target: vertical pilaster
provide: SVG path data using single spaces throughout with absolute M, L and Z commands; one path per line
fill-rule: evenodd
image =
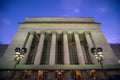
M 30 34 L 25 46 L 26 49 L 27 47 L 27 53 L 23 56 L 25 56 L 21 61 L 21 62 L 19 63 L 24 64 L 27 62 L 29 55 L 29 54 L 31 47 L 33 39 L 34 33 L 32 32 L 28 33 Z
M 85 63 L 85 62 L 82 49 L 79 37 L 77 32 L 74 32 L 75 43 L 76 45 L 77 52 L 78 60 L 79 64 L 84 65 Z
M 34 63 L 34 65 L 39 65 L 41 61 L 41 59 L 43 48 L 44 41 L 45 37 L 45 33 L 43 32 L 41 32 L 41 33 L 38 46 L 35 58 Z
M 93 64 L 98 63 L 94 56 L 91 52 L 91 48 L 94 47 L 95 47 L 95 45 L 93 41 L 90 36 L 90 32 L 85 32 L 85 36 L 88 46 L 90 58 Z
M 50 51 L 50 56 L 49 65 L 54 65 L 55 63 L 55 59 L 56 47 L 56 32 L 52 32 L 52 38 Z
M 64 64 L 66 65 L 70 64 L 69 49 L 68 46 L 68 41 L 67 32 L 63 32 L 63 44 L 64 56 Z

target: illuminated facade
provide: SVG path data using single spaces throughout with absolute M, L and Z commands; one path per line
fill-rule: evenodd
M 19 25 L 20 26 L 16 34 L 1 60 L 1 65 L 2 63 L 1 69 L 10 70 L 12 70 L 14 66 L 14 57 L 15 51 L 13 50 L 17 47 L 23 48 L 22 47 L 28 48 L 27 49 L 27 51 L 24 57 L 16 67 L 15 66 L 16 74 L 17 78 L 20 78 L 21 75 L 23 79 L 27 78 L 41 80 L 50 80 L 48 79 L 56 80 L 54 79 L 63 80 L 70 80 L 74 79 L 78 80 L 83 79 L 88 79 L 92 74 L 92 78 L 104 78 L 106 77 L 102 74 L 103 68 L 104 70 L 109 69 L 114 69 L 118 70 L 120 66 L 117 59 L 108 43 L 107 42 L 101 30 L 100 29 L 100 23 L 94 22 L 94 18 L 47 18 L 31 17 L 27 18 L 26 18 L 24 22 L 20 22 Z M 94 56 L 91 52 L 91 48 L 93 48 L 94 47 L 102 47 L 103 49 L 103 54 L 102 68 L 101 70 L 101 66 Z M 9 66 L 9 67 L 5 65 L 6 64 L 10 65 Z M 10 74 L 10 72 L 6 73 L 4 74 Z M 98 76 L 99 72 L 101 77 Z M 25 74 L 19 74 L 23 72 Z M 13 79 L 16 76 L 12 76 Z M 107 73 L 107 75 L 111 75 L 109 74 Z M 119 72 L 114 71 L 117 73 Z

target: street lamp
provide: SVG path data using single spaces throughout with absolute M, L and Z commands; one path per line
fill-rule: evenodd
M 91 49 L 92 54 L 93 53 L 95 57 L 98 61 L 100 64 L 103 70 L 102 60 L 103 62 L 103 49 L 100 47 L 96 48 L 94 47 L 92 48 Z
M 10 74 L 10 78 L 8 79 L 10 79 L 14 76 L 14 72 L 17 64 L 19 64 L 19 62 L 24 58 L 24 54 L 28 51 L 27 50 L 26 48 L 19 49 L 21 48 L 17 47 L 15 49 L 14 59 L 15 63 L 12 73 Z
M 100 64 L 103 71 L 104 75 L 106 75 L 104 69 L 102 61 L 103 63 L 103 49 L 100 47 L 96 48 L 94 47 L 90 49 L 92 50 L 91 51 Z
M 100 47 L 96 48 L 94 47 L 92 48 L 91 49 L 92 54 L 93 53 L 95 57 L 102 66 L 103 56 L 103 49 Z M 102 67 L 103 69 L 103 66 Z
M 24 58 L 24 54 L 28 51 L 27 50 L 26 48 L 19 49 L 21 48 L 17 47 L 15 49 L 14 60 L 16 63 L 17 64 Z

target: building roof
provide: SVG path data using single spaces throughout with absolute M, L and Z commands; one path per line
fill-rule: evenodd
M 83 17 L 79 18 L 75 17 L 77 18 L 67 17 L 27 17 L 25 20 L 25 22 L 48 22 L 46 23 L 51 22 L 60 22 L 64 23 L 68 22 L 71 23 L 69 22 L 73 23 L 71 22 L 78 23 L 97 23 L 95 22 L 94 22 L 94 18 L 90 17 Z M 99 22 L 98 24 L 100 24 Z

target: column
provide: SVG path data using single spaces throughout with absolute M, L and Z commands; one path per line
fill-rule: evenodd
M 56 47 L 56 32 L 52 32 L 52 38 L 50 51 L 50 56 L 49 65 L 54 65 L 55 63 L 55 59 Z
M 91 37 L 90 36 L 90 32 L 85 32 L 85 36 L 88 46 L 90 58 L 93 64 L 94 63 L 98 63 L 94 56 L 91 52 L 91 48 L 94 47 L 95 47 L 94 42 L 93 42 Z
M 84 65 L 85 63 L 85 62 L 82 49 L 81 45 L 78 34 L 77 32 L 74 32 L 74 35 L 76 47 L 78 59 L 79 64 Z
M 41 32 L 41 33 L 38 46 L 35 58 L 34 63 L 34 65 L 39 65 L 41 61 L 41 59 L 43 48 L 44 41 L 45 37 L 45 33 L 43 32 Z
M 27 53 L 23 56 L 25 56 L 21 61 L 20 63 L 23 64 L 25 64 L 27 61 L 29 57 L 29 53 L 31 48 L 34 35 L 34 32 L 30 32 L 30 34 L 25 46 L 26 49 L 27 47 Z
M 64 63 L 65 65 L 69 65 L 70 63 L 69 50 L 68 45 L 68 41 L 67 32 L 63 32 L 63 44 L 64 56 Z

